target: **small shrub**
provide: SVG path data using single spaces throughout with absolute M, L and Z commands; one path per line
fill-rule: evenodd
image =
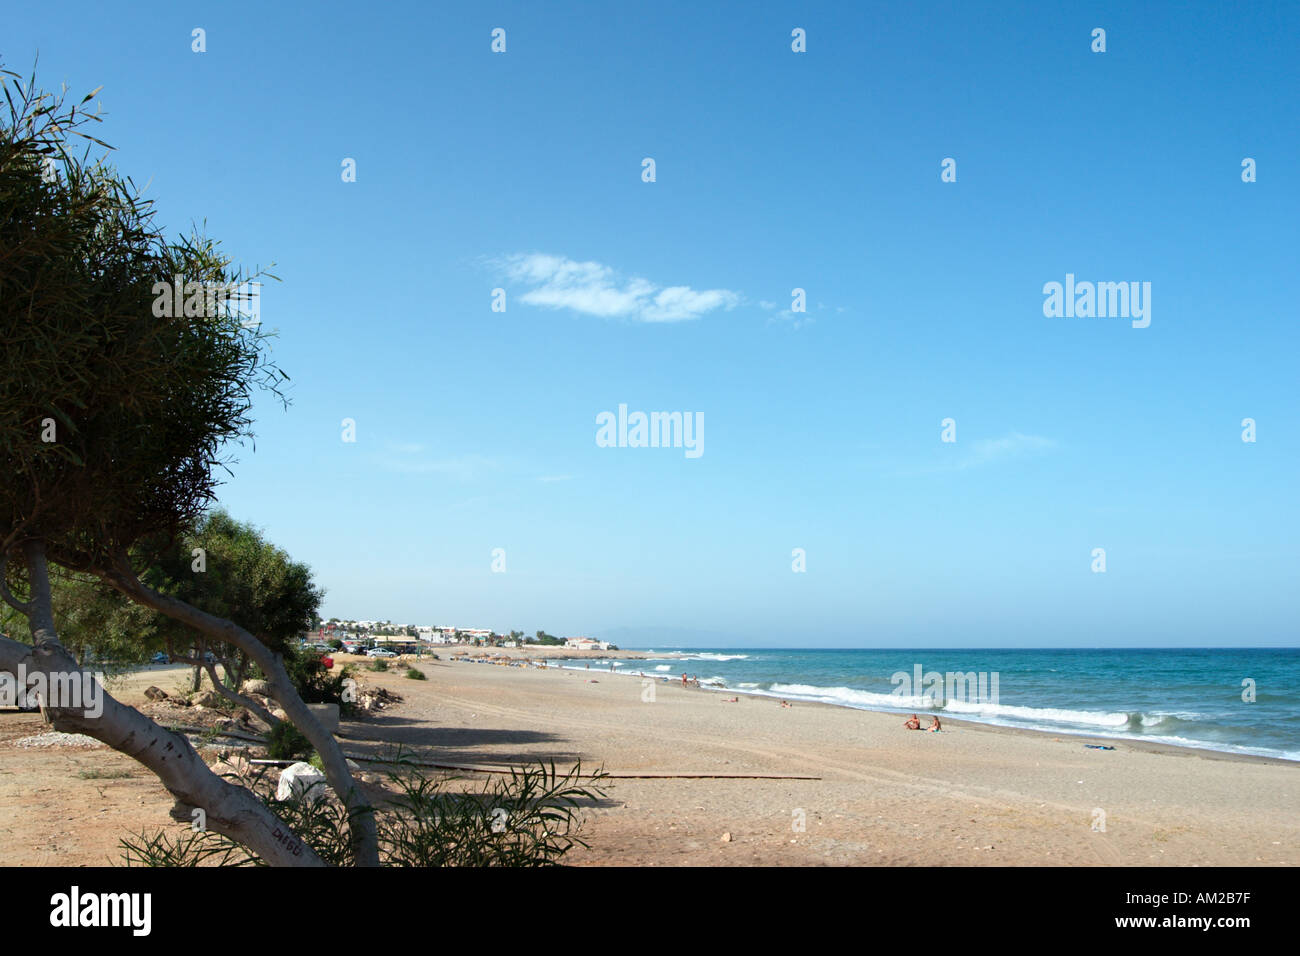
M 375 658 L 370 665 L 370 670 L 376 672 L 385 672 L 389 670 L 389 666 L 387 660 L 382 658 Z
M 380 821 L 379 830 L 385 865 L 404 867 L 456 866 L 554 866 L 574 846 L 589 846 L 576 835 L 582 824 L 580 804 L 604 797 L 602 770 L 597 772 L 582 786 L 580 764 L 564 775 L 540 762 L 536 767 L 512 768 L 508 776 L 493 776 L 473 792 L 444 791 L 444 781 L 431 778 L 421 771 L 389 774 L 399 792 Z
M 268 758 L 276 760 L 290 760 L 313 753 L 313 748 L 309 740 L 289 721 L 282 721 L 273 727 L 267 736 L 267 744 Z
M 348 675 L 347 667 L 332 675 L 321 661 L 318 653 L 301 651 L 292 647 L 285 647 L 283 651 L 284 666 L 298 694 L 305 703 L 331 703 L 343 705 L 344 682 Z
M 174 836 L 162 829 L 151 835 L 144 831 L 119 840 L 124 865 L 154 867 L 190 867 L 207 866 L 232 867 L 253 865 L 256 860 L 243 847 L 212 831 L 194 832 L 188 829 Z
M 580 765 L 561 775 L 553 764 L 512 770 L 508 776 L 497 776 L 471 791 L 446 790 L 450 777 L 432 778 L 398 754 L 390 778 L 398 792 L 376 816 L 383 865 L 401 867 L 452 866 L 555 866 L 573 846 L 588 846 L 579 837 L 582 804 L 604 797 L 603 772 L 598 771 L 583 785 Z M 313 848 L 327 865 L 344 866 L 351 864 L 351 816 L 347 808 L 331 796 L 316 801 L 299 797 L 286 801 L 273 800 L 260 771 L 251 783 L 244 782 L 300 838 Z M 119 841 L 126 866 L 264 865 L 252 852 L 213 831 L 169 836 L 165 830 L 150 836 L 144 832 Z
M 409 667 L 406 672 L 405 676 L 409 679 L 416 680 L 427 680 L 426 675 L 421 671 L 414 667 Z

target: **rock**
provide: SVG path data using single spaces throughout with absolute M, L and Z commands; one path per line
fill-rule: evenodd
M 326 779 L 324 774 L 309 764 L 299 761 L 281 772 L 277 789 L 276 799 L 281 801 L 299 797 L 304 797 L 313 802 L 323 797 L 326 790 Z
M 218 761 L 211 766 L 212 771 L 219 776 L 236 777 L 244 777 L 251 776 L 256 769 L 255 765 L 251 764 L 247 757 L 237 754 Z
M 729 832 L 725 832 L 721 837 L 720 841 L 726 843 L 732 842 L 732 834 Z
M 271 697 L 271 689 L 269 684 L 263 680 L 250 679 L 244 682 L 240 689 L 240 693 L 244 695 L 259 695 L 265 697 Z
M 24 737 L 12 742 L 14 746 L 24 749 L 59 747 L 90 748 L 103 746 L 98 740 L 84 735 L 56 732 L 48 732 L 39 735 Z
M 277 706 L 273 706 L 268 708 L 271 715 L 281 721 L 288 721 L 288 715 L 284 710 Z
M 221 706 L 225 700 L 221 695 L 214 691 L 206 691 L 195 697 L 193 703 L 204 707 L 213 708 Z
M 362 692 L 355 704 L 363 712 L 372 712 L 382 710 L 394 703 L 402 701 L 402 697 L 383 688 L 376 688 Z
M 151 686 L 144 691 L 147 700 L 155 701 L 168 700 L 169 696 L 167 693 L 156 686 Z

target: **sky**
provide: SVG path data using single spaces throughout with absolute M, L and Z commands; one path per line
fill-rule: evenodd
M 311 567 L 325 592 L 324 616 L 604 637 L 628 646 L 1258 646 L 1300 644 L 1300 414 L 1296 369 L 1300 5 L 1275 3 L 587 4 L 563 3 L 220 4 L 173 3 L 9 5 L 0 32 L 4 66 L 80 94 L 98 86 L 114 162 L 157 200 L 159 222 L 178 235 L 200 225 L 243 265 L 273 271 L 259 309 L 289 383 L 290 407 L 259 397 L 255 444 L 242 447 L 218 503 Z M 1066 279 L 1149 287 L 1147 319 L 1045 315 L 1045 285 Z M 694 449 L 598 442 L 598 417 L 620 408 L 704 422 Z

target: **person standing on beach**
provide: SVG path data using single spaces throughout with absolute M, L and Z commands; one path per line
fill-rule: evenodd
M 688 680 L 687 675 L 684 671 L 681 676 L 682 684 L 684 688 L 688 686 Z

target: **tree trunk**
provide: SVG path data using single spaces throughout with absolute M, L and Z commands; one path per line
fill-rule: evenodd
M 281 722 L 257 701 L 233 691 L 217 676 L 215 663 L 205 663 L 204 666 L 215 689 L 221 696 L 247 709 L 265 723 L 268 728 L 273 728 Z
M 232 645 L 247 653 L 266 676 L 273 697 L 280 703 L 291 723 L 301 731 L 321 756 L 328 783 L 348 808 L 354 861 L 357 866 L 379 866 L 379 844 L 373 810 L 356 783 L 338 742 L 320 723 L 298 694 L 279 657 L 247 630 L 230 621 L 207 613 L 177 598 L 157 592 L 142 583 L 131 568 L 127 557 L 122 555 L 111 570 L 100 574 L 103 579 L 128 597 L 195 629 L 220 643 Z
M 42 709 L 56 730 L 88 735 L 137 760 L 156 774 L 177 802 L 172 811 L 173 818 L 189 823 L 195 808 L 203 811 L 207 828 L 235 840 L 272 865 L 322 866 L 324 862 L 250 791 L 221 779 L 203 762 L 184 736 L 168 732 L 138 711 L 119 703 L 99 687 L 97 692 L 102 702 L 102 714 L 94 716 L 83 695 L 80 708 L 60 699 L 42 700 Z M 65 687 L 67 679 L 75 676 L 81 688 L 93 680 L 58 641 L 51 605 L 48 573 L 42 541 L 32 540 L 23 545 L 32 591 L 25 608 L 33 644 L 29 645 L 0 637 L 0 668 L 16 675 L 21 667 L 29 674 L 44 674 L 49 688 Z

